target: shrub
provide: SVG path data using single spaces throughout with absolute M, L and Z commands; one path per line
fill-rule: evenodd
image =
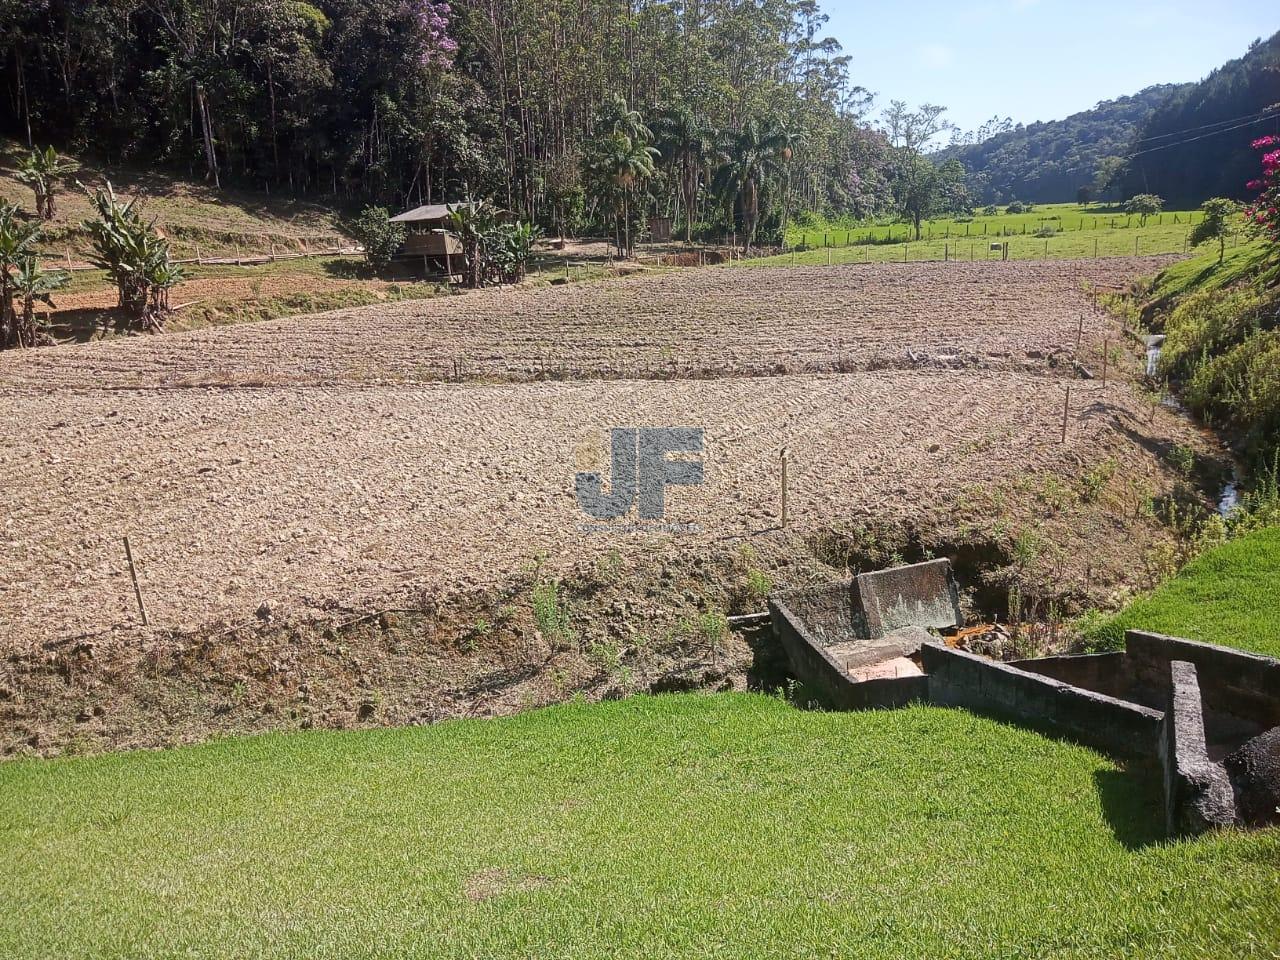
M 1166 324 L 1166 339 L 1159 367 L 1163 374 L 1179 380 L 1189 380 L 1202 363 L 1240 342 L 1260 326 L 1263 313 L 1268 309 L 1267 298 L 1255 290 L 1246 288 L 1224 293 L 1220 291 L 1199 291 L 1187 297 L 1174 309 Z
M 1200 415 L 1241 435 L 1241 444 L 1249 460 L 1265 459 L 1280 441 L 1280 331 L 1266 331 L 1249 337 L 1234 347 L 1202 364 L 1188 383 L 1185 393 L 1189 406 Z
M 1252 147 L 1263 152 L 1261 177 L 1247 184 L 1248 189 L 1258 191 L 1258 197 L 1248 210 L 1248 218 L 1272 244 L 1280 246 L 1280 136 L 1266 136 L 1254 141 Z
M 555 581 L 544 581 L 534 586 L 532 593 L 532 603 L 535 622 L 539 630 L 548 641 L 554 645 L 566 644 L 572 641 L 573 634 L 569 621 L 568 611 L 560 595 L 560 584 Z
M 390 264 L 392 259 L 404 244 L 406 234 L 403 225 L 390 222 L 391 213 L 384 207 L 367 205 L 351 223 L 349 229 L 358 242 L 363 246 L 366 260 L 374 270 L 385 270 Z

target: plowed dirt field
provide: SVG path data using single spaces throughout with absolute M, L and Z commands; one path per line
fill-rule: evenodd
M 1082 361 L 1096 368 L 1102 339 L 1122 342 L 1113 321 L 1092 309 L 1085 284 L 1114 287 L 1158 264 L 1111 260 L 1098 262 L 892 265 L 789 269 L 701 269 L 612 282 L 477 294 L 228 328 L 0 355 L 0 643 L 9 649 L 136 624 L 137 615 L 120 538 L 132 539 L 153 624 L 176 629 L 248 617 L 266 600 L 276 611 L 321 606 L 387 607 L 427 593 L 484 587 L 532 564 L 651 551 L 656 541 L 689 551 L 709 542 L 755 537 L 778 525 L 778 450 L 790 448 L 792 524 L 803 533 L 859 519 L 918 522 L 961 510 L 973 491 L 1024 484 L 1028 499 L 1044 477 L 1069 490 L 1100 462 L 1148 494 L 1169 485 L 1162 450 L 1200 441 L 1174 412 L 1152 410 L 1126 383 L 1080 380 L 1072 363 L 1083 318 Z M 573 495 L 576 471 L 608 471 L 610 426 L 704 427 L 705 483 L 668 490 L 666 523 L 697 526 L 684 532 L 591 530 Z M 1097 568 L 1132 569 L 1142 544 L 1119 519 L 1068 520 L 1061 549 L 1073 559 L 1098 549 Z M 1066 383 L 1074 386 L 1065 445 L 1060 441 Z M 980 511 L 988 526 L 1001 523 L 999 502 Z

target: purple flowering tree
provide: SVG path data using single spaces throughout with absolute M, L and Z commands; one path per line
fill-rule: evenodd
M 417 29 L 420 48 L 418 56 L 421 65 L 448 67 L 451 63 L 459 45 L 449 34 L 451 8 L 448 3 L 435 0 L 404 0 L 404 10 Z

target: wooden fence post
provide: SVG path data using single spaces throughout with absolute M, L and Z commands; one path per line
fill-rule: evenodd
M 781 451 L 781 526 L 784 530 L 788 521 L 788 448 L 783 447 Z
M 130 538 L 126 535 L 123 540 L 133 587 L 143 626 L 149 626 L 149 620 L 139 583 L 134 559 L 131 548 Z

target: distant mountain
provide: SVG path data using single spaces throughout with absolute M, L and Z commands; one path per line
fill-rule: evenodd
M 1259 175 L 1259 157 L 1249 144 L 1265 134 L 1280 134 L 1280 32 L 1265 41 L 1255 43 L 1243 57 L 1226 63 L 1202 81 L 1189 86 L 1160 105 L 1142 125 L 1123 184 L 1127 195 L 1142 192 L 1159 194 L 1173 207 L 1190 207 L 1211 196 L 1246 197 L 1245 183 Z
M 1103 158 L 1128 154 L 1135 135 L 1162 103 L 1182 94 L 1193 85 L 1168 84 L 1149 87 L 1134 95 L 1101 102 L 1092 109 L 1058 120 L 1022 125 L 980 143 L 949 147 L 940 153 L 939 159 L 959 159 L 970 173 L 971 188 L 983 203 L 1006 203 L 1014 199 L 1040 203 L 1075 201 L 1079 187 L 1091 185 L 1096 177 L 1099 163 Z

